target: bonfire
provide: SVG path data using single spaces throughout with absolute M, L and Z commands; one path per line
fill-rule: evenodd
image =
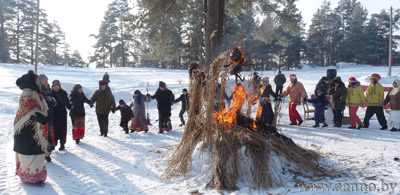
M 172 177 L 188 175 L 191 168 L 192 156 L 196 148 L 200 147 L 202 151 L 207 152 L 212 155 L 213 169 L 205 185 L 216 189 L 221 192 L 225 190 L 230 191 L 238 189 L 238 181 L 245 177 L 250 187 L 257 189 L 268 189 L 283 185 L 279 169 L 276 163 L 289 164 L 293 169 L 292 174 L 313 177 L 333 176 L 328 171 L 318 165 L 319 154 L 313 151 L 301 148 L 289 138 L 277 132 L 275 126 L 268 126 L 260 121 L 252 119 L 248 114 L 243 114 L 241 110 L 246 103 L 255 101 L 251 93 L 246 93 L 242 84 L 237 83 L 233 92 L 233 97 L 230 106 L 225 108 L 225 93 L 228 77 L 234 67 L 224 67 L 228 57 L 228 52 L 224 52 L 214 61 L 207 76 L 199 69 L 191 70 L 190 87 L 191 95 L 187 122 L 182 139 L 170 159 L 169 165 L 163 175 L 164 180 Z M 257 109 L 257 116 L 262 112 Z M 221 90 L 216 90 L 219 86 Z

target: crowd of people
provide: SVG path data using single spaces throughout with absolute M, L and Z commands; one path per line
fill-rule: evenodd
M 139 90 L 135 91 L 130 105 L 121 99 L 116 106 L 115 98 L 109 86 L 110 78 L 108 74 L 104 74 L 103 79 L 99 81 L 99 87 L 90 98 L 87 98 L 80 83 L 74 86 L 69 96 L 59 80 L 53 80 L 50 87 L 47 76 L 43 74 L 38 75 L 30 70 L 15 81 L 17 85 L 22 91 L 14 123 L 14 150 L 16 154 L 16 172 L 22 182 L 29 183 L 42 183 L 46 180 L 47 174 L 45 162 L 51 162 L 51 152 L 59 145 L 59 151 L 65 150 L 67 134 L 67 121 L 68 109 L 72 124 L 72 137 L 78 145 L 85 136 L 85 112 L 84 103 L 88 104 L 91 108 L 95 106 L 95 111 L 97 118 L 100 132 L 100 136 L 108 137 L 109 116 L 110 112 L 114 113 L 119 110 L 121 114 L 120 125 L 125 133 L 140 131 L 148 132 L 150 121 L 146 114 L 145 104 L 153 99 L 157 100 L 159 134 L 172 130 L 171 119 L 171 108 L 173 104 L 181 102 L 181 109 L 179 115 L 181 122 L 181 126 L 185 126 L 184 114 L 189 109 L 189 94 L 187 89 L 183 89 L 181 95 L 176 100 L 172 91 L 168 89 L 165 82 L 160 81 L 159 86 L 154 95 L 144 94 Z M 276 114 L 272 108 L 272 96 L 276 102 L 289 95 L 289 111 L 290 125 L 300 125 L 304 122 L 297 110 L 297 106 L 309 102 L 315 106 L 315 127 L 319 127 L 321 122 L 324 128 L 328 126 L 324 116 L 328 104 L 332 107 L 334 118 L 334 127 L 342 127 L 343 112 L 348 105 L 351 129 L 368 128 L 371 117 L 376 114 L 382 131 L 388 128 L 383 109 L 383 105 L 390 104 L 392 131 L 400 131 L 400 121 L 395 119 L 400 119 L 400 101 L 399 80 L 394 80 L 392 90 L 384 98 L 384 87 L 379 83 L 380 77 L 377 73 L 370 76 L 371 83 L 368 87 L 365 96 L 359 81 L 354 77 L 349 78 L 349 83 L 347 89 L 340 77 L 336 77 L 329 83 L 327 77 L 322 77 L 314 89 L 315 98 L 309 99 L 304 87 L 295 74 L 290 74 L 290 83 L 284 91 L 283 89 L 287 77 L 279 71 L 274 80 L 276 87 L 275 93 L 267 76 L 259 80 L 263 89 L 258 100 L 262 110 L 260 118 L 263 123 L 269 126 L 273 125 Z M 363 123 L 357 115 L 358 107 L 368 104 Z M 330 95 L 330 102 L 327 101 L 327 95 Z M 232 100 L 225 94 L 227 101 Z M 216 90 L 221 90 L 219 85 Z

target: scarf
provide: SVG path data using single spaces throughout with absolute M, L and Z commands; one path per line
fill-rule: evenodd
M 397 85 L 396 89 L 394 86 L 392 89 L 389 95 L 397 95 L 398 94 L 400 90 L 399 89 L 400 80 L 394 80 L 394 81 Z

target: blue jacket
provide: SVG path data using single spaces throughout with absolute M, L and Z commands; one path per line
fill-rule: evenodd
M 317 96 L 317 98 L 313 99 L 309 99 L 308 101 L 309 103 L 313 103 L 315 105 L 316 111 L 324 111 L 327 104 L 328 105 L 329 103 L 326 98 L 325 94 L 320 95 L 322 96 Z

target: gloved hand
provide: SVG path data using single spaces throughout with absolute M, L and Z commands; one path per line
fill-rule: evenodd
M 380 100 L 379 103 L 381 105 L 383 105 L 384 100 Z
M 115 112 L 115 108 L 112 108 L 111 111 L 114 115 Z
M 89 104 L 90 108 L 93 108 L 94 106 L 94 104 Z
M 48 117 L 44 116 L 42 113 L 38 112 L 35 113 L 35 114 L 30 117 L 30 120 L 37 122 L 38 122 L 43 125 L 45 125 L 48 121 Z

